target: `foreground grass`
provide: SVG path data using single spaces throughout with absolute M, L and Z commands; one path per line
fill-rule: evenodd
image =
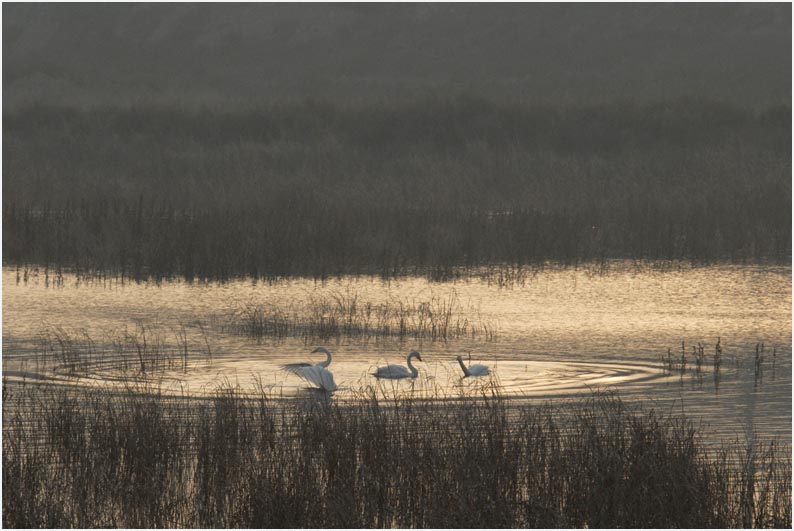
M 3 527 L 556 527 L 791 527 L 791 451 L 762 445 L 706 450 L 692 424 L 683 418 L 630 409 L 614 396 L 596 395 L 582 402 L 553 408 L 511 402 L 491 393 L 444 403 L 423 398 L 379 398 L 374 390 L 363 391 L 357 400 L 345 402 L 275 401 L 262 392 L 256 397 L 243 397 L 231 388 L 220 388 L 212 399 L 200 402 L 168 397 L 141 388 L 114 395 L 99 389 L 67 390 L 49 387 L 4 388 L 3 474 Z

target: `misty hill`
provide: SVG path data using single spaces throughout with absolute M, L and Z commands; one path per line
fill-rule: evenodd
M 608 5 L 556 4 L 269 4 L 3 4 L 3 99 L 7 109 L 33 102 L 85 106 L 99 104 L 229 104 L 246 105 L 309 98 L 345 103 L 409 99 L 433 94 L 466 93 L 503 101 L 546 104 L 588 104 L 619 100 L 644 101 L 685 97 L 714 100 L 756 109 L 791 102 L 791 8 L 790 4 Z

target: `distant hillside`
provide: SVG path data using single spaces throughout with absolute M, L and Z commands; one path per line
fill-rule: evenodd
M 586 104 L 618 100 L 642 101 L 683 97 L 716 100 L 752 108 L 791 103 L 791 4 L 375 4 L 190 4 L 3 4 L 3 99 L 6 110 L 34 102 L 71 105 L 120 104 L 247 105 L 306 98 L 323 99 L 342 103 L 402 99 L 441 93 L 468 93 L 505 101 L 563 104 Z

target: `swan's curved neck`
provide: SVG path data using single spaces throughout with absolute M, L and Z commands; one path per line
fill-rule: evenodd
M 465 376 L 470 376 L 471 374 L 469 369 L 459 357 L 458 360 L 458 361 L 463 371 Z
M 411 362 L 415 355 L 410 353 L 407 359 L 407 364 L 411 373 L 413 378 L 416 378 L 418 375 L 418 369 L 414 367 L 412 363 Z
M 332 360 L 332 356 L 329 350 L 322 348 L 323 349 L 318 349 L 319 352 L 322 352 L 326 354 L 326 359 L 325 361 L 320 363 L 319 365 L 323 367 L 327 367 L 330 365 Z

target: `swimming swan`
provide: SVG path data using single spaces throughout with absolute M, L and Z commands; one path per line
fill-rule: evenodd
M 332 360 L 332 355 L 325 347 L 318 347 L 311 352 L 313 353 L 320 352 L 326 354 L 326 360 L 318 364 L 314 365 L 304 362 L 294 363 L 282 365 L 282 369 L 298 376 L 306 381 L 315 385 L 324 391 L 331 392 L 337 390 L 333 375 L 327 368 L 330 364 Z
M 490 370 L 488 366 L 477 364 L 467 367 L 462 360 L 462 356 L 458 355 L 456 359 L 460 365 L 464 373 L 464 378 L 469 377 L 475 377 L 487 375 L 489 374 Z
M 407 358 L 408 369 L 401 365 L 395 365 L 395 364 L 379 367 L 372 373 L 376 378 L 393 379 L 416 378 L 418 375 L 418 369 L 413 366 L 411 362 L 412 358 L 416 358 L 418 361 L 422 361 L 420 353 L 416 351 L 411 351 Z

